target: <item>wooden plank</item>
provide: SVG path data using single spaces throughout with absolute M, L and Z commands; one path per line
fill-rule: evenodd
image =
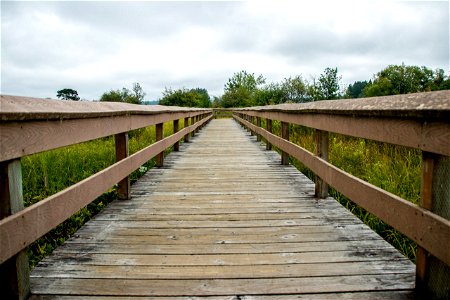
M 153 157 L 174 143 L 187 133 L 194 130 L 200 124 L 198 123 L 147 147 L 78 183 L 27 208 L 22 211 L 0 221 L 0 239 L 2 242 L 0 245 L 0 264 L 11 257 L 59 224 L 100 195 L 113 185 L 136 169 L 145 162 Z
M 155 125 L 156 129 L 156 141 L 159 141 L 164 139 L 164 136 L 163 123 L 159 123 Z M 164 163 L 164 150 L 156 155 L 156 166 L 158 167 L 162 167 Z
M 316 156 L 328 162 L 329 135 L 328 132 L 319 130 L 315 130 Z M 315 196 L 321 198 L 328 198 L 328 186 L 326 182 L 318 176 L 316 176 L 315 185 Z
M 443 218 L 405 200 L 370 184 L 352 175 L 341 170 L 327 162 L 315 156 L 311 153 L 295 144 L 282 139 L 261 129 L 257 129 L 251 124 L 241 119 L 240 121 L 260 132 L 260 134 L 277 147 L 288 153 L 297 159 L 341 193 L 368 211 L 374 214 L 390 225 L 406 235 L 419 245 L 446 263 L 450 265 L 450 238 L 450 221 Z M 387 211 L 385 207 L 391 207 Z
M 244 295 L 250 292 L 252 286 L 251 293 L 255 295 L 273 294 L 275 290 L 279 294 L 291 294 L 300 293 L 304 294 L 334 292 L 369 291 L 374 289 L 385 290 L 412 289 L 414 284 L 406 283 L 414 280 L 414 275 L 394 274 L 382 275 L 335 276 L 327 277 L 310 277 L 267 279 L 226 279 L 204 280 L 134 280 L 112 279 L 80 279 L 44 278 L 32 280 L 32 289 L 35 294 L 48 294 L 52 293 L 64 295 L 70 294 L 85 295 L 144 296 L 190 296 Z

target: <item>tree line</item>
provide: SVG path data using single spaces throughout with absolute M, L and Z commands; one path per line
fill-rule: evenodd
M 222 107 L 226 108 L 233 107 L 260 106 L 284 103 L 302 103 L 321 100 L 327 100 L 381 96 L 441 90 L 450 89 L 450 77 L 441 69 L 434 70 L 424 67 L 402 65 L 390 65 L 374 75 L 371 80 L 357 81 L 343 88 L 341 83 L 342 77 L 338 73 L 338 68 L 327 68 L 317 77 L 307 80 L 301 75 L 285 78 L 280 82 L 272 82 L 268 83 L 266 78 L 262 75 L 256 75 L 243 70 L 235 73 L 224 85 L 224 93 L 219 97 L 211 97 L 206 89 L 202 88 L 180 89 L 165 88 L 159 101 L 159 105 L 193 107 Z M 99 101 L 118 102 L 123 102 L 135 104 L 143 104 L 146 95 L 139 83 L 134 83 L 132 89 L 123 88 L 106 92 L 100 97 Z M 70 89 L 62 89 L 57 92 L 57 98 L 65 100 L 80 100 L 77 91 Z

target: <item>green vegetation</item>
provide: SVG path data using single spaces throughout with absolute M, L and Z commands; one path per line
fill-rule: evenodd
M 211 107 L 211 102 L 210 97 L 207 90 L 202 88 L 188 89 L 183 88 L 183 89 L 174 90 L 166 88 L 163 94 L 163 98 L 158 101 L 160 105 L 172 106 L 191 107 L 198 107 L 207 108 Z
M 142 104 L 143 101 L 146 94 L 143 90 L 139 83 L 134 83 L 131 91 L 126 88 L 122 88 L 122 90 L 116 89 L 118 90 L 111 90 L 108 92 L 106 92 L 101 96 L 100 101 L 105 102 L 122 102 L 134 104 Z
M 25 206 L 29 206 L 78 182 L 115 163 L 114 140 L 112 136 L 91 141 L 29 156 L 22 158 L 24 202 Z M 41 259 L 53 251 L 56 247 L 61 244 L 93 216 L 104 208 L 107 204 L 116 199 L 116 191 L 114 186 L 111 189 L 75 214 L 66 221 L 28 247 L 28 251 L 31 267 L 35 266 Z M 129 132 L 129 143 L 130 155 L 155 142 L 155 126 L 136 130 Z M 131 181 L 134 182 L 155 164 L 153 159 L 131 174 Z M 171 122 L 164 124 L 164 135 L 167 136 L 173 133 L 173 126 Z M 182 119 L 180 126 L 184 126 Z
M 64 88 L 66 89 L 58 90 L 57 93 L 57 98 L 62 100 L 66 100 L 79 101 L 80 99 L 80 98 L 77 91 L 72 89 Z

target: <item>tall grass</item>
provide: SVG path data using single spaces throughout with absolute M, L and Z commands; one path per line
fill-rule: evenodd
M 25 206 L 29 206 L 74 184 L 94 174 L 111 165 L 115 162 L 115 146 L 113 136 L 99 139 L 24 157 L 21 159 L 23 179 L 23 192 Z M 117 198 L 116 187 L 114 186 L 108 191 L 41 238 L 36 241 L 28 247 L 28 252 L 30 267 L 34 267 L 41 259 L 50 253 L 72 235 L 86 222 L 105 207 L 112 201 Z M 131 155 L 156 141 L 155 126 L 129 131 L 129 150 Z M 135 181 L 149 169 L 155 165 L 154 158 L 145 163 L 143 167 L 133 172 L 130 176 L 131 182 Z M 173 131 L 173 122 L 164 123 L 164 136 L 172 135 Z M 182 119 L 179 125 L 183 127 Z
M 422 164 L 420 150 L 414 149 L 336 134 L 330 134 L 329 159 L 330 163 L 359 178 L 418 205 L 420 197 L 420 185 Z M 411 260 L 415 262 L 416 252 L 416 244 L 408 238 L 365 210 L 355 204 L 331 187 L 330 195 L 336 199 L 359 218 Z M 315 152 L 314 129 L 291 125 L 291 131 L 290 140 L 295 143 L 312 152 Z M 292 159 L 292 164 L 313 180 L 316 176 L 299 161 Z M 278 123 L 274 128 L 279 131 Z

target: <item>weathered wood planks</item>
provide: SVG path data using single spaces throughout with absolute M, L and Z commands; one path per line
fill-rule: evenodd
M 230 119 L 218 119 L 212 121 L 191 143 L 180 145 L 180 152 L 173 153 L 164 160 L 164 167 L 153 169 L 131 188 L 132 200 L 114 202 L 41 263 L 31 274 L 32 299 L 98 299 L 113 296 L 123 299 L 134 296 L 149 299 L 199 297 L 209 299 L 290 299 L 301 297 L 311 299 L 410 299 L 414 285 L 415 266 L 331 198 L 319 199 L 314 197 L 314 184 L 290 166 L 280 165 L 278 154 L 265 149 Z

